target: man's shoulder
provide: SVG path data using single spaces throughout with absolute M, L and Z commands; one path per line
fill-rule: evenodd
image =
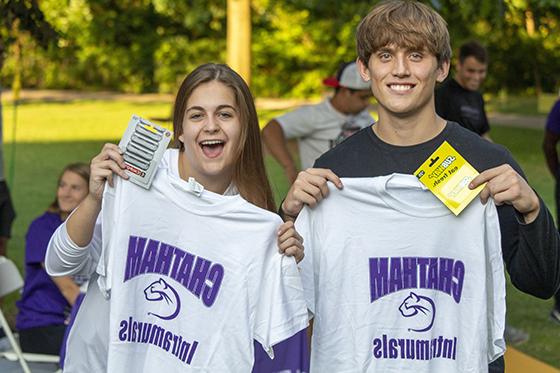
M 326 99 L 322 101 L 317 103 L 303 105 L 293 110 L 287 112 L 280 117 L 291 115 L 319 115 L 331 112 L 330 111 L 329 106 Z
M 371 125 L 360 130 L 340 143 L 335 147 L 322 154 L 315 162 L 314 167 L 334 169 L 341 167 L 350 166 L 358 162 L 365 157 L 368 150 L 372 148 L 370 143 L 371 141 L 367 132 L 371 130 Z
M 506 163 L 511 164 L 516 164 L 507 148 L 502 145 L 491 142 L 471 131 L 454 122 L 449 122 L 450 130 L 446 139 L 454 148 L 480 171 Z

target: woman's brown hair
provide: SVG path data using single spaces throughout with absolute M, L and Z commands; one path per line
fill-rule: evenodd
M 187 101 L 195 89 L 202 84 L 214 81 L 218 81 L 231 89 L 234 94 L 239 112 L 241 127 L 240 141 L 237 146 L 235 167 L 232 181 L 243 198 L 257 206 L 270 211 L 275 211 L 273 195 L 265 170 L 258 120 L 253 98 L 247 85 L 240 75 L 224 64 L 209 63 L 199 66 L 184 79 L 178 91 L 175 102 L 173 116 L 174 144 L 180 151 L 184 151 L 183 144 L 179 141 L 179 137 L 182 133 Z

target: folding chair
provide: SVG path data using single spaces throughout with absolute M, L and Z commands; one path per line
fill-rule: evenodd
M 5 257 L 0 256 L 0 297 L 3 297 L 19 289 L 23 286 L 23 280 L 14 263 Z M 31 373 L 27 363 L 24 358 L 18 343 L 17 343 L 5 317 L 1 309 L 0 310 L 0 320 L 1 326 L 18 358 L 19 361 L 22 368 L 25 373 Z
M 20 347 L 13 334 L 1 309 L 0 310 L 0 326 L 4 331 L 12 347 L 13 352 L 5 352 L 0 354 L 0 356 L 12 361 L 18 360 L 22 368 L 24 373 L 29 373 L 31 372 L 27 362 L 54 363 L 58 363 L 59 357 L 55 355 L 37 354 L 22 353 Z M 6 257 L 0 256 L 0 298 L 9 294 L 22 288 L 23 282 L 21 275 L 13 262 Z

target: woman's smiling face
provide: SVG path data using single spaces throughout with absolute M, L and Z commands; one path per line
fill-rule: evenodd
M 240 115 L 233 90 L 218 81 L 210 81 L 197 87 L 188 98 L 182 128 L 183 132 L 178 138 L 184 144 L 183 165 L 186 169 L 184 175 L 193 177 L 208 189 L 213 185 L 230 185 L 239 153 L 238 152 L 241 133 Z

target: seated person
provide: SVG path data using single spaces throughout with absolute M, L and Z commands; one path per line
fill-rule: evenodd
M 19 310 L 16 320 L 16 328 L 19 332 L 21 348 L 23 352 L 59 355 L 66 327 L 66 319 L 80 292 L 80 286 L 85 282 L 83 278 L 75 278 L 71 276 L 55 277 L 51 278 L 45 270 L 44 263 L 48 242 L 56 229 L 82 201 L 87 196 L 90 170 L 88 164 L 76 163 L 65 167 L 59 178 L 56 197 L 45 213 L 32 222 L 26 235 L 25 264 L 25 281 L 21 299 L 16 303 Z

